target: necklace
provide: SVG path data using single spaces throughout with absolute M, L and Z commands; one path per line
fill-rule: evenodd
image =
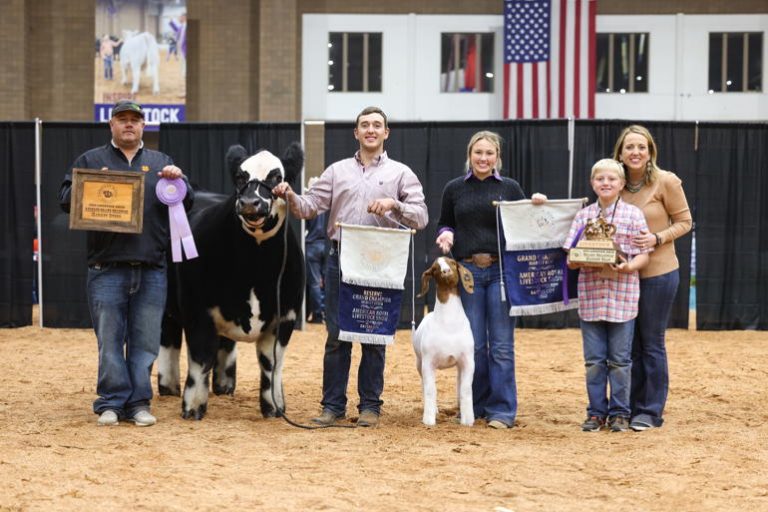
M 636 193 L 640 191 L 644 186 L 645 184 L 645 179 L 643 178 L 637 183 L 632 183 L 631 181 L 627 181 L 625 188 L 631 193 Z

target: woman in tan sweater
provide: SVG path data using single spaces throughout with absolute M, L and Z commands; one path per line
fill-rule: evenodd
M 632 359 L 631 419 L 630 428 L 639 431 L 662 426 L 662 416 L 667 396 L 669 380 L 665 340 L 666 327 L 679 283 L 678 263 L 673 241 L 691 231 L 692 219 L 681 181 L 674 173 L 662 170 L 657 165 L 657 146 L 650 132 L 644 126 L 632 125 L 623 130 L 616 143 L 613 157 L 624 164 L 627 180 L 621 199 L 640 208 L 645 215 L 649 230 L 635 237 L 632 243 L 641 248 L 654 247 L 649 263 L 641 272 L 641 289 L 638 316 L 636 320 Z

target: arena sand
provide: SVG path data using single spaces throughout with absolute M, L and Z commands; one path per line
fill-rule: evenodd
M 455 424 L 455 369 L 439 374 L 439 424 L 432 429 L 421 425 L 421 393 L 408 331 L 398 332 L 396 344 L 388 350 L 382 424 L 376 429 L 300 430 L 279 419 L 263 420 L 258 409 L 258 371 L 254 346 L 239 343 L 238 386 L 235 397 L 211 397 L 208 416 L 201 422 L 181 420 L 179 397 L 158 397 L 152 405 L 160 423 L 148 429 L 127 423 L 114 427 L 97 427 L 91 408 L 96 382 L 96 342 L 91 330 L 26 328 L 0 330 L 0 357 L 6 369 L 0 407 L 0 511 L 113 510 L 117 509 L 172 511 L 208 510 L 335 511 L 581 511 L 606 507 L 634 511 L 768 510 L 768 334 L 761 332 L 701 332 L 670 330 L 668 338 L 671 372 L 671 389 L 664 428 L 640 433 L 581 433 L 585 402 L 580 336 L 578 330 L 518 330 L 516 350 L 520 409 L 516 428 L 505 432 L 488 429 L 480 421 L 472 429 Z M 322 374 L 324 327 L 313 325 L 294 335 L 287 352 L 284 384 L 290 418 L 302 423 L 318 412 Z M 352 370 L 348 426 L 356 416 L 356 370 Z M 353 368 L 359 360 L 359 348 L 354 350 Z

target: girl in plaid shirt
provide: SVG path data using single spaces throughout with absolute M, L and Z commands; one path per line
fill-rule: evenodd
M 625 175 L 622 165 L 613 159 L 602 159 L 593 166 L 591 173 L 591 185 L 598 198 L 596 202 L 580 210 L 574 219 L 564 246 L 566 251 L 576 244 L 589 220 L 601 217 L 616 228 L 613 238 L 622 253 L 619 263 L 606 265 L 602 267 L 585 266 L 568 260 L 569 269 L 581 268 L 578 280 L 579 312 L 583 341 L 588 399 L 587 419 L 582 425 L 583 431 L 599 431 L 607 422 L 612 432 L 628 431 L 630 413 L 631 349 L 639 298 L 639 270 L 648 264 L 650 248 L 639 248 L 631 244 L 633 236 L 648 228 L 642 210 L 619 199 L 625 184 Z M 606 397 L 606 388 L 610 383 L 610 397 Z

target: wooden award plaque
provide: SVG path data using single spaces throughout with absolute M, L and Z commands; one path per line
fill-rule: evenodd
M 125 171 L 81 169 L 73 169 L 69 229 L 130 233 L 141 233 L 143 228 L 144 173 Z

